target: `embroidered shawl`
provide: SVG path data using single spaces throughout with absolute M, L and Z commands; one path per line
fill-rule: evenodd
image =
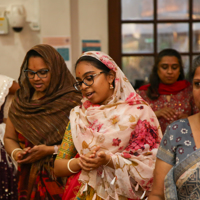
M 96 146 L 100 146 L 102 150 L 111 155 L 115 170 L 107 166 L 102 166 L 95 170 L 88 172 L 82 170 L 79 180 L 83 182 L 82 192 L 86 192 L 89 184 L 97 192 L 94 194 L 104 199 L 108 199 L 110 195 L 114 199 L 118 199 L 122 196 L 133 199 L 137 199 L 141 197 L 144 191 L 148 191 L 151 190 L 157 149 L 159 145 L 162 134 L 158 121 L 154 113 L 150 107 L 135 91 L 126 77 L 111 57 L 101 52 L 89 51 L 91 52 L 86 52 L 81 56 L 91 56 L 99 60 L 116 73 L 114 94 L 109 102 L 105 105 L 95 105 L 85 98 L 82 99 L 82 106 L 78 106 L 73 109 L 70 114 L 71 131 L 73 140 L 76 148 L 79 154 L 84 154 L 91 150 Z
M 9 93 L 9 88 L 12 86 L 14 79 L 6 76 L 4 75 L 0 75 L 0 111 L 2 119 L 0 119 L 1 123 L 0 126 L 0 139 L 2 143 L 3 144 L 4 144 L 3 139 L 5 132 L 5 123 L 2 122 L 3 121 L 3 118 L 7 118 L 8 112 L 9 107 L 13 97 L 13 95 L 8 95 Z M 4 106 L 1 105 L 5 104 L 4 105 Z M 7 97 L 7 101 L 6 99 Z

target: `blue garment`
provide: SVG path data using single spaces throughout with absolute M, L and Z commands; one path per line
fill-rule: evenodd
M 187 118 L 185 119 L 181 119 L 174 122 L 168 126 L 163 137 L 158 150 L 157 157 L 158 158 L 173 166 L 177 165 L 180 162 L 196 150 L 196 146 L 188 119 Z

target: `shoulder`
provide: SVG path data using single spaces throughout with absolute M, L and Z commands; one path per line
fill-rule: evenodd
M 138 90 L 137 93 L 145 100 L 149 100 L 149 99 L 146 93 L 148 91 L 144 90 Z
M 168 126 L 166 130 L 166 132 L 173 134 L 173 133 L 176 134 L 177 134 L 178 131 L 182 132 L 189 127 L 190 127 L 190 126 L 189 122 L 187 118 L 183 119 L 179 119 L 179 120 L 173 122 L 169 125 Z

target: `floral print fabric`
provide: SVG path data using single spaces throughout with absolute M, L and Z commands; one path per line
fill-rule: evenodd
M 103 199 L 108 199 L 111 197 L 116 200 L 124 197 L 134 199 L 138 199 L 142 196 L 143 192 L 151 190 L 156 154 L 162 135 L 158 121 L 154 113 L 150 107 L 135 91 L 128 80 L 120 69 L 112 59 L 107 55 L 101 52 L 90 51 L 92 52 L 86 52 L 81 56 L 90 56 L 94 57 L 106 65 L 110 69 L 116 73 L 114 94 L 110 100 L 106 105 L 94 105 L 84 97 L 82 100 L 82 106 L 78 106 L 73 109 L 70 114 L 71 132 L 74 144 L 79 154 L 85 154 L 98 145 L 102 150 L 111 155 L 115 170 L 107 166 L 102 166 L 95 170 L 88 172 L 82 170 L 79 180 L 83 183 L 82 192 L 86 192 L 89 184 L 95 191 L 93 198 L 100 197 Z
M 176 121 L 171 124 L 167 127 L 166 131 L 162 139 L 158 152 L 157 157 L 162 160 L 174 166 L 181 162 L 184 159 L 188 156 L 194 151 L 196 150 L 196 148 L 195 144 L 190 125 L 188 119 L 182 119 L 177 121 Z

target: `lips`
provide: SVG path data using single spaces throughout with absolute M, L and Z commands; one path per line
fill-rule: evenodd
M 38 88 L 42 87 L 43 84 L 42 83 L 40 84 L 34 84 L 35 87 Z
M 86 94 L 86 98 L 90 99 L 90 98 L 93 96 L 94 92 L 89 92 L 87 93 Z

